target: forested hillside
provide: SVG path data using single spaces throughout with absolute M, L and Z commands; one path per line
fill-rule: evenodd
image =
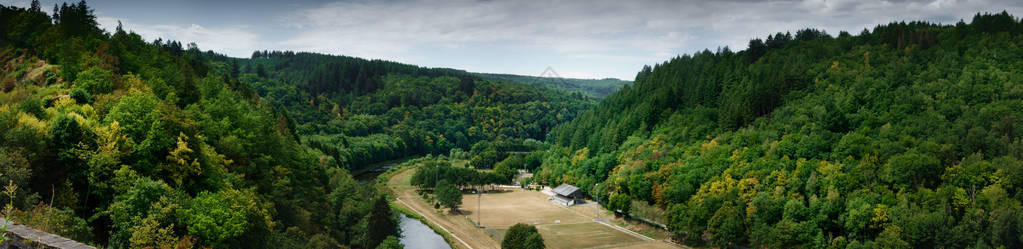
M 515 82 L 559 90 L 565 92 L 582 95 L 590 98 L 601 99 L 606 97 L 631 82 L 613 78 L 597 79 L 588 79 L 562 78 L 557 75 L 528 76 L 507 74 L 489 74 L 479 73 L 480 77 L 493 80 L 502 81 Z
M 572 183 L 588 192 L 595 186 L 608 207 L 639 213 L 665 213 L 664 217 L 646 217 L 664 221 L 678 238 L 688 244 L 766 248 L 1023 248 L 1023 124 L 1023 23 L 1005 12 L 979 15 L 968 22 L 946 25 L 918 22 L 886 24 L 854 35 L 843 32 L 835 36 L 811 29 L 751 40 L 747 49 L 736 52 L 727 48 L 680 56 L 638 72 L 634 84 L 623 88 L 570 122 L 554 129 L 548 140 L 557 145 L 548 150 L 537 178 L 549 184 Z
M 52 17 L 34 0 L 30 8 L 0 6 L 0 180 L 11 191 L 0 197 L 0 203 L 10 203 L 13 210 L 2 214 L 13 221 L 91 244 L 114 248 L 374 248 L 397 235 L 397 221 L 384 196 L 372 185 L 359 185 L 348 171 L 376 161 L 421 154 L 477 151 L 476 166 L 489 167 L 506 151 L 534 150 L 550 129 L 590 104 L 586 100 L 536 87 L 484 80 L 458 70 L 421 68 L 402 64 L 345 57 L 289 52 L 258 53 L 251 59 L 231 58 L 174 41 L 145 41 L 137 34 L 121 29 L 106 32 L 97 27 L 95 14 L 84 2 L 56 5 Z
M 555 125 L 572 119 L 577 113 L 591 104 L 583 97 L 520 84 L 487 80 L 460 70 L 426 68 L 386 61 L 287 51 L 256 51 L 251 59 L 231 59 L 232 68 L 241 73 L 240 82 L 249 86 L 264 100 L 287 111 L 304 143 L 324 153 L 329 164 L 357 171 L 371 163 L 409 156 L 429 154 L 447 154 L 453 150 L 472 151 L 474 155 L 483 155 L 474 165 L 489 169 L 509 152 L 534 150 Z

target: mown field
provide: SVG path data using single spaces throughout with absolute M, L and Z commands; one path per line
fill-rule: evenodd
M 418 168 L 414 166 L 401 169 L 390 177 L 388 185 L 399 199 L 396 204 L 405 207 L 410 207 L 434 225 L 438 224 L 474 248 L 499 248 L 501 239 L 508 228 L 517 223 L 524 223 L 537 226 L 548 247 L 553 249 L 568 248 L 675 248 L 674 246 L 658 241 L 651 241 L 626 233 L 593 221 L 593 206 L 577 206 L 570 208 L 557 205 L 548 201 L 547 196 L 538 191 L 526 191 L 514 188 L 512 192 L 483 194 L 481 204 L 478 194 L 464 194 L 459 213 L 452 213 L 444 209 L 434 209 L 432 203 L 416 193 L 416 188 L 410 185 L 409 179 Z M 607 210 L 600 209 L 601 219 L 615 219 L 607 216 Z M 455 247 L 466 248 L 465 244 L 455 239 Z M 479 220 L 484 229 L 474 227 Z

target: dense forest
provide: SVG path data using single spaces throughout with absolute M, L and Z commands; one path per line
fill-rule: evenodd
M 601 99 L 610 95 L 622 87 L 633 82 L 613 78 L 595 79 L 562 78 L 554 72 L 549 75 L 542 74 L 538 76 L 529 76 L 506 74 L 489 74 L 479 73 L 480 77 L 487 79 L 501 81 L 514 82 L 544 87 L 596 99 Z
M 429 69 L 396 63 L 337 56 L 287 52 L 255 52 L 252 58 L 232 58 L 176 41 L 162 40 L 146 41 L 139 35 L 119 27 L 110 32 L 99 28 L 92 10 L 84 1 L 53 6 L 53 16 L 43 11 L 37 0 L 28 8 L 0 6 L 0 182 L 12 189 L 0 197 L 0 202 L 11 206 L 3 215 L 19 223 L 94 245 L 112 248 L 390 248 L 397 243 L 397 221 L 380 186 L 359 184 L 349 173 L 371 163 L 408 156 L 431 154 L 474 155 L 474 167 L 493 167 L 509 152 L 537 149 L 549 130 L 592 104 L 586 98 L 520 84 L 487 80 L 470 73 L 448 69 Z
M 591 101 L 578 94 L 572 95 L 528 85 L 484 79 L 475 74 L 453 69 L 427 68 L 386 61 L 287 51 L 256 51 L 250 59 L 230 60 L 231 66 L 242 74 L 241 80 L 266 101 L 287 111 L 298 134 L 307 145 L 325 153 L 328 162 L 354 171 L 372 163 L 408 156 L 428 154 L 449 154 L 452 150 L 471 151 L 478 156 L 475 166 L 490 168 L 510 151 L 527 151 L 536 149 L 555 125 L 570 120 L 581 110 L 590 106 Z
M 917 22 L 885 24 L 853 34 L 842 32 L 835 36 L 811 28 L 752 40 L 744 50 L 720 49 L 679 56 L 639 71 L 632 83 L 612 79 L 551 81 L 547 78 L 477 73 L 342 56 L 286 51 L 255 51 L 250 58 L 233 58 L 171 40 L 145 41 L 140 35 L 121 29 L 102 31 L 86 1 L 54 5 L 50 15 L 34 0 L 28 9 L 0 5 L 0 175 L 2 215 L 16 222 L 105 248 L 393 248 L 397 242 L 397 221 L 382 185 L 362 185 L 351 176 L 377 162 L 422 155 L 448 155 L 482 171 L 431 160 L 413 176 L 412 184 L 422 189 L 442 188 L 456 196 L 458 188 L 511 182 L 519 166 L 536 172 L 532 180 L 549 185 L 571 183 L 598 197 L 608 209 L 668 226 L 677 241 L 696 246 L 755 248 L 1023 248 L 1023 115 L 1023 22 L 1007 13 L 985 14 L 952 25 Z
M 919 22 L 883 24 L 855 35 L 842 32 L 835 37 L 813 28 L 751 40 L 747 49 L 738 52 L 726 48 L 683 55 L 639 71 L 633 84 L 625 87 L 575 119 L 553 130 L 548 141 L 556 145 L 542 152 L 544 159 L 536 179 L 550 185 L 572 183 L 589 193 L 594 187 L 610 209 L 636 214 L 664 213 L 663 217 L 642 217 L 664 222 L 680 241 L 694 245 L 764 248 L 1023 248 L 1023 124 L 1023 23 L 1005 12 L 997 14 L 977 14 L 971 21 L 947 25 Z

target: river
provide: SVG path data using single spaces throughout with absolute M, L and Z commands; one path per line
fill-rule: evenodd
M 403 214 L 400 215 L 400 224 L 402 235 L 399 241 L 407 249 L 449 249 L 451 248 L 443 238 L 429 227 L 418 220 L 410 218 Z
M 452 249 L 443 238 L 429 227 L 418 220 L 410 218 L 403 214 L 400 214 L 400 228 L 403 236 L 398 240 L 403 244 L 406 249 Z M 372 184 L 377 178 L 381 174 L 403 162 L 410 158 L 405 158 L 376 164 L 368 167 L 355 175 L 356 180 L 361 184 Z
M 384 164 L 379 164 L 355 174 L 354 178 L 362 185 L 374 183 L 379 175 L 396 166 L 400 163 L 382 163 Z

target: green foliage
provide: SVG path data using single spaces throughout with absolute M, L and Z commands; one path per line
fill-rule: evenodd
M 106 122 L 118 121 L 124 129 L 126 134 L 134 140 L 139 141 L 144 140 L 150 128 L 160 114 L 154 111 L 160 100 L 151 93 L 141 92 L 133 92 L 120 98 L 120 99 L 111 109 L 105 118 Z
M 563 93 L 515 83 L 484 80 L 479 75 L 452 69 L 431 69 L 385 61 L 371 61 L 357 58 L 285 51 L 256 51 L 252 59 L 236 61 L 244 68 L 264 68 L 265 74 L 242 73 L 238 78 L 267 101 L 284 109 L 294 121 L 294 128 L 305 144 L 331 157 L 330 163 L 356 171 L 365 165 L 415 155 L 448 153 L 456 148 L 467 151 L 481 142 L 492 141 L 501 144 L 484 151 L 472 150 L 470 157 L 480 155 L 471 165 L 488 169 L 506 157 L 508 151 L 525 151 L 535 149 L 535 145 L 526 141 L 543 139 L 556 124 L 569 120 L 580 110 L 589 106 L 587 101 Z
M 525 168 L 529 171 L 533 171 L 537 169 L 542 165 L 543 157 L 543 151 L 534 151 L 529 153 L 524 159 Z
M 1021 207 L 1019 176 L 1023 131 L 1017 123 L 1023 115 L 1023 90 L 1016 79 L 1023 75 L 1015 60 L 989 57 L 993 54 L 1020 54 L 1023 23 L 1004 13 L 976 15 L 970 24 L 940 25 L 922 22 L 884 24 L 855 36 L 845 33 L 834 38 L 818 30 L 800 30 L 795 34 L 781 33 L 750 41 L 748 49 L 735 52 L 726 48 L 681 56 L 639 71 L 634 84 L 626 86 L 571 121 L 552 130 L 536 180 L 549 185 L 569 183 L 586 189 L 601 182 L 598 197 L 614 193 L 608 206 L 613 208 L 615 196 L 627 196 L 637 203 L 644 202 L 665 211 L 668 228 L 687 244 L 729 247 L 774 248 L 915 248 L 1020 247 L 1018 217 Z
M 69 96 L 73 99 L 78 103 L 84 104 L 91 103 L 92 101 L 92 95 L 88 92 L 82 88 L 78 88 L 76 87 L 70 92 Z
M 80 88 L 84 89 L 91 94 L 102 94 L 111 92 L 113 88 L 113 75 L 111 71 L 102 69 L 97 67 L 92 67 L 92 68 L 79 72 L 75 78 L 74 84 L 76 88 Z
M 307 117 L 283 107 L 275 96 L 254 92 L 255 80 L 238 79 L 253 76 L 236 70 L 237 60 L 211 52 L 201 52 L 195 45 L 165 40 L 146 41 L 139 35 L 119 28 L 104 32 L 97 27 L 92 9 L 83 2 L 55 6 L 51 16 L 37 8 L 0 7 L 0 39 L 8 46 L 0 49 L 0 57 L 9 64 L 0 74 L 20 76 L 43 61 L 45 81 L 28 84 L 7 80 L 2 88 L 10 95 L 0 101 L 0 178 L 24 187 L 15 196 L 0 199 L 12 202 L 19 212 L 39 213 L 39 224 L 59 224 L 60 233 L 107 248 L 251 248 L 364 247 L 370 235 L 366 225 L 377 189 L 360 186 L 344 168 L 406 155 L 406 141 L 421 138 L 422 153 L 451 149 L 454 145 L 439 133 L 429 134 L 412 128 L 390 133 L 403 113 L 414 109 L 404 109 L 391 113 L 354 113 L 333 123 L 320 138 L 300 140 L 294 116 Z M 281 74 L 272 67 L 264 67 L 265 76 Z M 434 101 L 428 98 L 408 98 L 413 101 Z M 465 127 L 458 127 L 466 144 Z M 309 147 L 319 142 L 329 146 Z M 47 209 L 34 208 L 42 202 Z M 422 83 L 445 82 L 441 79 Z M 445 127 L 442 122 L 431 127 Z
M 434 189 L 434 193 L 437 199 L 443 206 L 448 207 L 452 211 L 456 211 L 462 202 L 462 194 L 460 190 L 454 185 L 449 183 L 446 179 L 441 179 L 437 184 L 436 188 Z
M 66 208 L 62 209 L 39 205 L 24 211 L 15 210 L 6 217 L 15 217 L 19 224 L 66 237 L 77 241 L 86 242 L 92 241 L 93 236 L 91 227 L 89 227 L 85 219 L 76 216 L 73 210 Z
M 507 249 L 541 249 L 546 248 L 543 238 L 538 231 L 535 226 L 519 223 L 517 223 L 508 229 L 501 243 L 501 247 Z
M 518 170 L 523 168 L 525 164 L 524 163 L 522 156 L 517 155 L 513 155 L 506 158 L 502 161 L 498 163 L 494 166 L 494 173 L 503 181 L 500 183 L 511 183 L 514 177 L 518 174 Z
M 422 188 L 435 188 L 440 180 L 444 180 L 453 185 L 461 187 L 468 186 L 477 186 L 487 184 L 508 184 L 511 180 L 508 174 L 515 174 L 508 170 L 503 170 L 503 174 L 496 170 L 490 172 L 465 168 L 456 167 L 452 167 L 449 161 L 441 159 L 424 159 L 421 166 L 413 175 L 410 180 L 410 184 Z
M 925 186 L 934 186 L 930 183 L 937 179 L 943 169 L 938 160 L 927 155 L 923 155 L 915 151 L 911 151 L 906 153 L 894 156 L 889 159 L 888 164 L 886 178 L 891 182 L 897 186 L 909 185 L 914 186 L 924 185 Z
M 713 244 L 721 246 L 729 246 L 741 243 L 745 241 L 746 231 L 745 232 L 746 225 L 743 220 L 743 212 L 737 207 L 731 204 L 727 204 L 715 211 L 708 223 L 709 225 L 707 230 Z
M 305 248 L 318 249 L 328 249 L 339 248 L 341 244 L 329 236 L 322 234 L 317 234 L 310 237 L 310 238 Z M 386 239 L 385 242 L 386 244 Z
M 43 107 L 43 102 L 37 98 L 33 97 L 29 97 L 18 104 L 18 110 L 25 113 L 31 114 L 38 118 L 43 118 L 45 114 Z
M 193 199 L 189 205 L 177 211 L 177 215 L 182 223 L 187 225 L 188 234 L 197 236 L 199 240 L 215 247 L 250 247 L 264 244 L 265 234 L 273 223 L 269 219 L 269 211 L 260 204 L 252 192 L 230 189 L 226 189 L 214 193 L 208 192 L 202 192 Z
M 403 249 L 404 247 L 395 236 L 388 236 L 385 240 L 376 247 L 374 248 L 381 249 Z
M 539 86 L 571 93 L 576 93 L 586 97 L 598 99 L 606 97 L 631 82 L 613 78 L 597 79 L 580 79 L 570 78 L 550 77 L 550 75 L 544 75 L 544 77 L 524 76 L 520 75 L 498 74 L 478 74 L 483 78 L 491 80 L 514 82 Z
M 4 220 L 0 226 L 0 243 L 3 243 L 6 239 L 7 241 L 6 232 L 9 222 L 15 217 L 12 215 L 14 196 L 17 186 L 13 184 L 13 182 L 9 180 L 9 184 L 5 188 L 5 194 L 9 200 L 0 211 L 0 215 L 4 216 Z M 0 176 L 3 176 L 3 173 L 0 173 Z
M 627 194 L 613 194 L 607 202 L 607 207 L 617 213 L 625 214 L 629 214 L 631 207 L 632 198 Z
M 392 210 L 388 200 L 384 197 L 378 197 L 374 199 L 373 208 L 369 216 L 367 225 L 368 227 L 368 237 L 366 241 L 366 248 L 391 248 L 392 245 L 387 245 L 389 239 L 394 239 L 394 236 L 399 236 L 397 217 Z

